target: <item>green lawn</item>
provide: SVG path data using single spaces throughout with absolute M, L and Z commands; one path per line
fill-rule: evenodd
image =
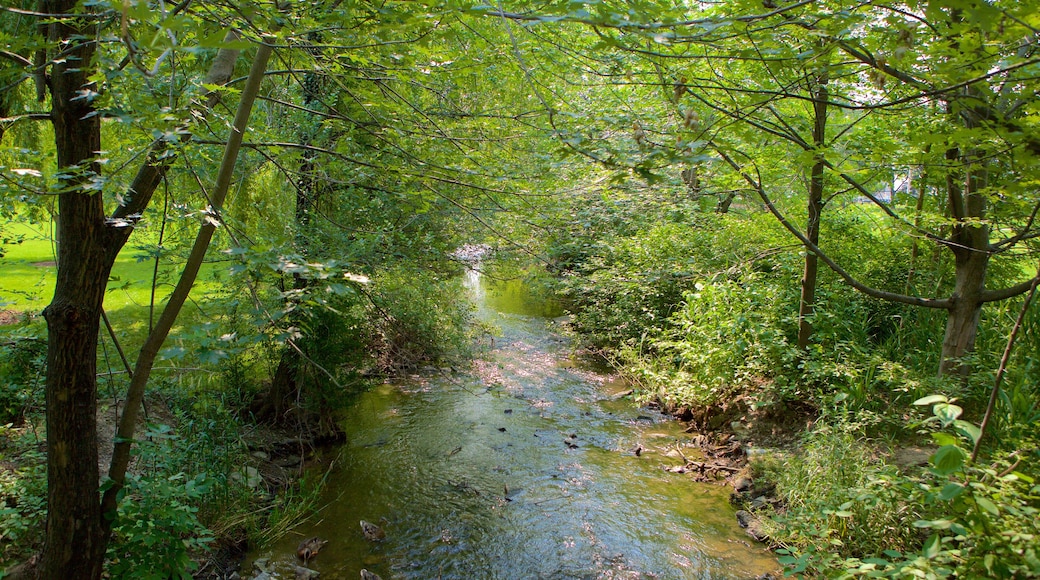
M 0 237 L 9 241 L 21 237 L 20 243 L 5 243 L 0 261 L 0 309 L 37 316 L 52 299 L 55 280 L 54 251 L 49 224 L 29 224 L 22 222 L 7 222 L 0 225 Z M 148 323 L 155 260 L 138 258 L 144 252 L 135 246 L 150 243 L 150 231 L 135 232 L 117 259 L 108 286 L 104 307 L 117 332 L 131 345 L 142 340 Z M 222 281 L 227 279 L 227 263 L 205 264 L 191 293 L 191 302 L 185 306 L 180 323 L 187 325 L 205 319 L 207 295 L 219 290 Z M 160 268 L 156 290 L 156 318 L 179 275 L 182 261 L 175 259 L 165 261 Z

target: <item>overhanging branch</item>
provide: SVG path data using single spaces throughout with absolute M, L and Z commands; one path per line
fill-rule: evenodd
M 916 297 L 885 291 L 868 286 L 857 280 L 805 236 L 799 229 L 792 225 L 776 207 L 766 192 L 761 182 L 752 177 L 721 148 L 712 143 L 713 148 L 756 192 L 776 219 L 810 251 L 817 255 L 829 268 L 837 274 L 849 285 L 858 291 L 869 296 L 883 300 L 923 307 L 941 309 L 947 309 L 951 307 L 952 303 L 950 299 L 935 299 Z

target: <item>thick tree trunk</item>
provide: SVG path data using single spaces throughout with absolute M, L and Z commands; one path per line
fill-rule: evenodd
M 826 73 L 821 73 L 817 80 L 817 87 L 813 96 L 814 125 L 813 130 L 813 142 L 816 149 L 810 179 L 806 236 L 815 245 L 819 245 L 821 215 L 823 207 L 824 173 L 826 162 L 822 149 L 825 145 L 828 95 Z M 818 267 L 818 257 L 814 252 L 806 251 L 799 308 L 799 328 L 796 346 L 801 350 L 807 349 L 813 329 L 809 320 L 814 312 Z
M 54 44 L 69 42 L 65 57 L 54 62 L 51 75 L 52 111 L 58 166 L 66 176 L 59 184 L 58 243 L 58 269 L 54 297 L 44 313 L 48 326 L 46 397 L 48 475 L 48 514 L 44 549 L 39 569 L 43 578 L 72 578 L 88 580 L 100 577 L 105 550 L 97 491 L 99 479 L 96 425 L 96 345 L 105 286 L 115 258 L 105 218 L 101 194 L 87 187 L 99 177 L 100 169 L 95 157 L 100 149 L 100 121 L 87 94 L 92 94 L 90 76 L 94 45 L 86 34 L 63 21 L 48 24 L 48 40 Z M 75 11 L 76 1 L 43 2 L 45 12 L 63 14 Z
M 45 543 L 41 568 L 44 578 L 96 578 L 100 576 L 105 548 L 101 532 L 100 506 L 96 492 L 99 480 L 96 426 L 96 347 L 104 285 L 112 264 L 99 246 L 91 227 L 83 224 L 70 225 L 66 216 L 76 217 L 77 212 L 66 199 L 74 196 L 64 196 L 60 201 L 63 239 L 59 247 L 59 274 L 53 300 L 44 312 L 48 327 L 47 379 L 46 384 L 48 480 L 48 513 Z M 90 203 L 99 196 L 80 193 L 78 202 Z M 100 278 L 96 276 L 99 271 L 106 274 Z
M 98 445 L 96 423 L 96 350 L 104 293 L 115 259 L 133 230 L 132 218 L 147 206 L 168 164 L 169 156 L 161 159 L 153 151 L 110 221 L 106 218 L 100 185 L 100 166 L 96 159 L 101 147 L 101 122 L 92 102 L 97 90 L 91 79 L 97 32 L 93 19 L 75 19 L 65 16 L 81 10 L 75 0 L 41 1 L 41 11 L 59 16 L 41 28 L 50 46 L 61 48 L 61 56 L 50 63 L 51 114 L 59 172 L 57 229 L 58 265 L 54 297 L 43 313 L 48 325 L 46 397 L 48 488 L 48 509 L 44 548 L 37 567 L 25 566 L 19 572 L 47 579 L 95 580 L 101 576 L 110 524 L 99 496 Z

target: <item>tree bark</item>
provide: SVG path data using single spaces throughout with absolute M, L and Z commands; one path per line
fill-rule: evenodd
M 53 64 L 51 80 L 52 112 L 58 167 L 64 176 L 58 181 L 58 269 L 53 299 L 43 312 L 48 328 L 46 395 L 48 482 L 48 511 L 43 556 L 38 569 L 44 578 L 100 578 L 105 548 L 102 539 L 100 509 L 97 493 L 99 476 L 96 425 L 96 349 L 104 291 L 117 251 L 112 251 L 113 239 L 106 224 L 101 193 L 89 188 L 101 175 L 96 156 L 100 148 L 100 118 L 95 112 L 92 101 L 93 85 L 89 78 L 95 45 L 83 21 L 57 20 L 47 24 L 47 40 L 55 46 L 67 42 L 66 56 Z M 43 1 L 42 10 L 56 15 L 75 11 L 75 0 Z
M 806 237 L 815 245 L 819 245 L 821 215 L 823 207 L 824 173 L 826 162 L 823 150 L 826 138 L 827 105 L 828 93 L 826 71 L 818 75 L 813 97 L 814 123 L 813 127 L 814 163 L 811 170 L 807 217 Z M 818 270 L 818 257 L 814 252 L 806 250 L 804 269 L 801 285 L 801 293 L 799 307 L 799 328 L 797 340 L 798 350 L 805 350 L 808 346 L 813 330 L 810 319 L 814 312 Z
M 955 223 L 952 229 L 950 246 L 955 262 L 955 282 L 941 354 L 940 375 L 955 374 L 967 375 L 970 371 L 970 366 L 958 360 L 973 351 L 982 307 L 984 302 L 986 276 L 990 254 L 989 239 L 990 229 L 986 222 L 986 199 L 979 191 L 986 178 L 985 170 L 976 166 L 979 162 L 972 153 L 967 153 L 961 161 L 967 169 L 963 187 L 954 179 L 950 180 L 948 187 L 948 204 Z

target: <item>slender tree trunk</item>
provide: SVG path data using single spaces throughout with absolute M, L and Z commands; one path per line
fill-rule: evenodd
M 139 411 L 143 402 L 147 383 L 160 349 L 173 326 L 188 296 L 205 258 L 206 252 L 217 227 L 213 221 L 206 220 L 201 226 L 180 277 L 163 310 L 156 325 L 149 334 L 139 354 L 127 393 L 126 401 L 118 429 L 109 472 L 111 483 L 101 499 L 101 511 L 106 516 L 102 523 L 102 532 L 106 541 L 111 531 L 114 514 L 118 504 L 119 493 L 123 488 Z M 214 219 L 218 218 L 231 182 L 234 169 L 255 100 L 273 49 L 268 43 L 259 46 L 242 94 L 214 186 L 210 194 Z
M 973 153 L 964 156 L 963 163 L 968 168 L 963 188 L 955 180 L 951 180 L 948 192 L 948 202 L 952 216 L 956 222 L 952 229 L 951 247 L 955 260 L 955 284 L 944 337 L 939 375 L 959 373 L 966 376 L 970 371 L 970 366 L 958 360 L 973 351 L 982 307 L 989 257 L 989 241 L 990 229 L 984 220 L 986 213 L 986 199 L 980 192 L 986 177 L 985 170 L 972 166 L 978 162 Z
M 982 307 L 981 296 L 984 288 L 988 259 L 985 255 L 971 254 L 963 258 L 958 255 L 957 262 L 953 307 L 949 311 L 942 349 L 942 362 L 940 368 L 940 375 L 957 373 L 965 375 L 970 372 L 970 366 L 958 360 L 973 351 Z
M 284 421 L 296 407 L 301 396 L 302 380 L 300 370 L 303 360 L 298 351 L 287 345 L 282 352 L 267 395 L 263 411 L 258 415 L 279 422 Z M 294 245 L 297 252 L 306 257 L 310 246 L 308 230 L 310 219 L 311 205 L 316 195 L 313 173 L 316 169 L 315 158 L 313 152 L 306 152 L 301 163 L 301 180 L 297 187 L 295 211 L 296 229 L 294 240 Z M 293 277 L 293 290 L 305 290 L 308 286 L 310 281 L 294 272 Z M 299 308 L 289 315 L 294 326 L 301 322 Z M 305 104 L 310 104 L 309 100 L 305 97 Z M 303 142 L 309 142 L 304 137 Z
M 920 249 L 918 239 L 915 235 L 912 242 L 910 261 L 904 293 L 909 295 L 912 290 Z M 916 198 L 914 224 L 915 230 L 920 227 L 924 205 L 925 193 L 927 186 L 927 180 L 923 172 L 918 181 L 918 185 Z M 913 174 L 911 168 L 911 179 Z
M 807 238 L 815 245 L 819 245 L 821 213 L 823 208 L 824 174 L 826 162 L 823 150 L 826 137 L 827 105 L 828 93 L 826 71 L 817 77 L 817 84 L 813 97 L 814 124 L 813 129 L 813 142 L 816 149 L 814 156 L 814 163 L 811 170 L 808 205 L 808 221 L 806 231 Z M 814 252 L 806 251 L 803 277 L 801 281 L 801 292 L 799 310 L 799 328 L 796 346 L 801 350 L 807 349 L 813 329 L 809 320 L 814 312 L 818 270 L 818 257 Z

